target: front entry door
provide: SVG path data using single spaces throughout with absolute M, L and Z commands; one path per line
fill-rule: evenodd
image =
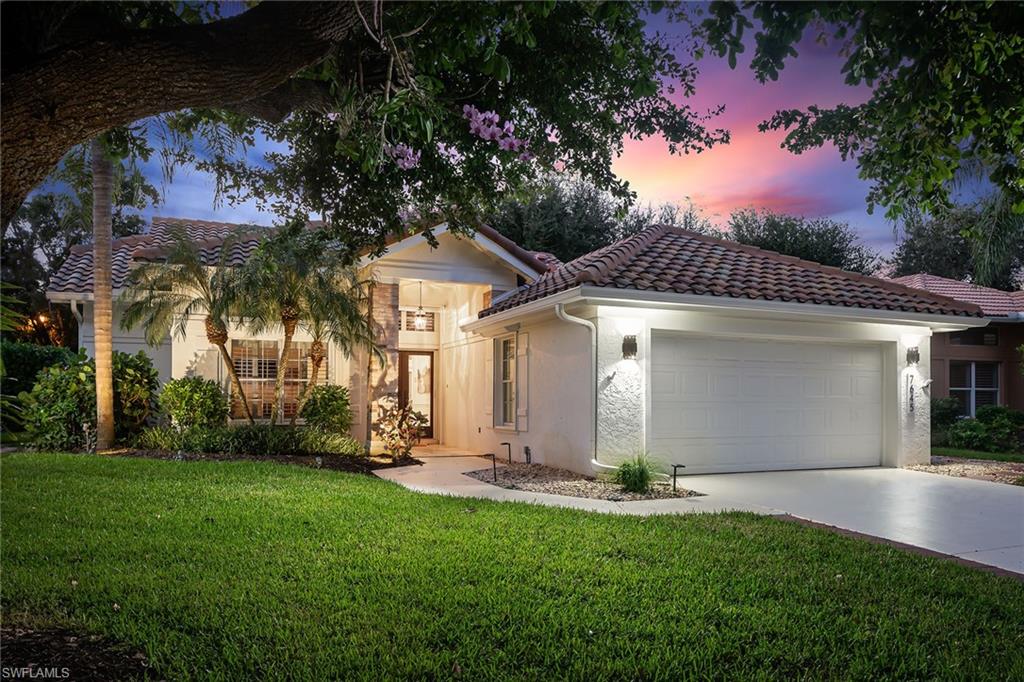
M 411 404 L 413 410 L 421 413 L 427 417 L 427 423 L 422 432 L 422 438 L 434 438 L 433 419 L 434 415 L 433 394 L 433 353 L 429 351 L 399 351 L 399 402 L 401 406 Z

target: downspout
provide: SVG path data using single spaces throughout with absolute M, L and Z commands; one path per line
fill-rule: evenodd
M 82 347 L 82 326 L 85 312 L 79 309 L 79 301 L 75 299 L 70 301 L 70 305 L 71 311 L 76 321 L 76 328 L 77 340 L 75 351 L 77 353 L 81 351 Z
M 597 329 L 595 324 L 589 320 L 571 315 L 565 312 L 564 304 L 558 303 L 555 307 L 555 313 L 558 318 L 566 322 L 583 326 L 589 330 L 591 342 L 591 355 L 592 365 L 590 386 L 592 415 L 591 425 L 593 450 L 591 464 L 594 470 L 614 470 L 615 467 L 600 463 L 598 459 L 598 380 Z

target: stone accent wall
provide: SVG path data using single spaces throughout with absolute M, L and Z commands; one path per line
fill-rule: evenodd
M 381 401 L 389 397 L 397 398 L 399 357 L 398 352 L 400 317 L 399 304 L 399 288 L 397 284 L 377 284 L 374 288 L 371 305 L 371 316 L 378 329 L 378 342 L 386 358 L 386 363 L 383 367 L 375 358 L 370 365 L 368 388 L 368 413 L 370 417 L 367 434 L 372 449 L 377 439 L 376 424 L 381 412 Z

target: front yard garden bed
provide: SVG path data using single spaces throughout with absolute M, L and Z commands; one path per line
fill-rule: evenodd
M 937 456 L 933 454 L 931 458 L 931 463 L 926 465 L 913 465 L 907 468 L 913 470 L 958 477 L 1024 486 L 1024 462 L 1002 461 L 987 459 L 971 459 L 960 457 Z
M 567 470 L 536 464 L 514 463 L 499 465 L 497 472 L 497 481 L 494 480 L 494 470 L 490 468 L 469 472 L 465 475 L 507 489 L 613 501 L 630 501 L 700 496 L 702 493 L 680 488 L 673 492 L 671 484 L 653 483 L 647 493 L 636 493 L 625 491 L 621 485 L 613 482 L 585 476 Z
M 159 450 L 124 449 L 103 452 L 101 456 L 116 456 L 192 462 L 203 461 L 234 461 L 269 462 L 355 473 L 369 474 L 376 470 L 422 464 L 419 460 L 412 457 L 401 458 L 396 460 L 390 457 L 323 454 L 325 455 L 263 454 L 199 453 Z
M 4 669 L 13 677 L 19 673 L 27 679 L 40 679 L 67 678 L 82 682 L 107 682 L 111 680 L 154 679 L 149 663 L 144 653 L 119 644 L 112 643 L 102 636 L 83 634 L 69 629 L 56 627 L 39 629 L 3 626 L 0 630 L 4 659 Z

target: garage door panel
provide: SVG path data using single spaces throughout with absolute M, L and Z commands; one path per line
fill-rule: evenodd
M 878 465 L 881 458 L 881 354 L 879 346 L 846 345 L 698 338 L 656 332 L 652 344 L 651 456 L 667 463 L 684 463 L 688 473 Z

